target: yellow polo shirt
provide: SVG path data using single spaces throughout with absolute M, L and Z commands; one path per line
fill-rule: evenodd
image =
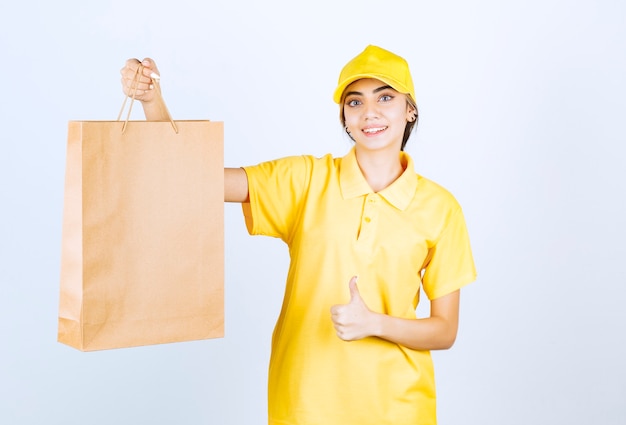
M 268 387 L 269 425 L 426 425 L 436 424 L 435 386 L 432 362 L 429 351 L 416 351 L 375 337 L 349 342 L 337 338 L 330 316 L 330 306 L 349 302 L 350 297 L 348 283 L 352 275 L 358 275 L 361 296 L 372 311 L 405 318 L 415 318 L 421 285 L 428 298 L 434 299 L 452 292 L 473 281 L 476 275 L 467 232 L 461 208 L 451 194 L 440 186 L 416 174 L 410 155 L 400 153 L 405 171 L 393 184 L 376 194 L 372 191 L 359 169 L 353 148 L 344 158 L 302 156 L 285 158 L 245 168 L 248 177 L 250 202 L 242 205 L 249 234 L 279 237 L 288 245 L 291 259 L 282 309 L 273 334 Z

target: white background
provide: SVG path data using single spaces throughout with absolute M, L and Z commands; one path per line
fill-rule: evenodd
M 626 4 L 621 0 L 435 1 L 212 1 L 21 1 L 0 4 L 0 205 L 0 422 L 4 424 L 266 424 L 266 382 L 271 332 L 280 308 L 288 259 L 281 241 L 247 236 L 238 204 L 226 204 L 226 338 L 84 354 L 56 342 L 62 203 L 68 120 L 115 119 L 122 101 L 118 71 L 128 57 L 154 57 L 160 67 L 165 98 L 175 119 L 211 119 L 225 122 L 225 161 L 228 166 L 246 165 L 291 154 L 344 154 L 351 144 L 342 133 L 331 97 L 341 67 L 371 42 L 403 55 L 411 64 L 420 112 L 419 129 L 407 146 L 420 173 L 447 187 L 464 206 L 480 278 L 463 291 L 460 333 L 453 350 L 435 353 L 441 425 L 626 424 L 625 310 L 626 168 Z

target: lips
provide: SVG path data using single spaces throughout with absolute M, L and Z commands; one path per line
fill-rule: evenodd
M 366 128 L 362 129 L 363 132 L 367 134 L 372 135 L 377 134 L 386 130 L 388 128 L 385 126 L 381 127 L 374 127 Z

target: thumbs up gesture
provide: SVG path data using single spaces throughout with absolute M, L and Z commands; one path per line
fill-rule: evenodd
M 331 306 L 331 318 L 338 337 L 346 341 L 353 341 L 374 335 L 373 328 L 376 325 L 374 321 L 376 314 L 369 309 L 360 295 L 357 284 L 357 276 L 353 276 L 349 282 L 349 287 L 351 298 L 349 303 Z

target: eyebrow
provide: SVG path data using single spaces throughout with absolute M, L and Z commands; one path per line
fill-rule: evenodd
M 384 90 L 388 89 L 392 89 L 394 88 L 389 85 L 384 85 L 386 86 L 382 86 L 373 90 L 373 93 L 377 93 Z M 362 96 L 364 94 L 361 92 L 356 91 L 353 91 L 346 93 L 345 97 L 352 95 Z

